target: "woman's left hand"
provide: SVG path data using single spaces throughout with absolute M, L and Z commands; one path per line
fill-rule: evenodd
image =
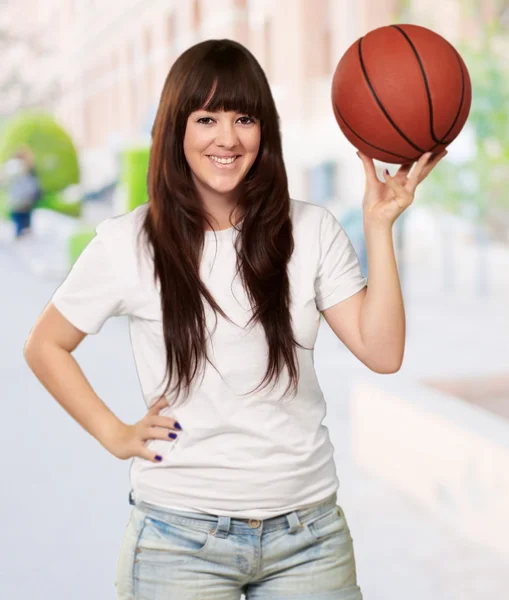
M 381 182 L 377 176 L 373 160 L 359 151 L 357 154 L 363 163 L 366 175 L 366 183 L 363 201 L 363 215 L 364 223 L 368 225 L 372 224 L 392 227 L 397 218 L 413 203 L 416 186 L 424 180 L 443 157 L 448 153 L 446 149 L 439 154 L 433 157 L 433 153 L 429 152 L 422 155 L 416 163 L 412 173 L 408 175 L 414 163 L 408 163 L 402 164 L 395 175 L 391 177 L 385 170 L 383 174 L 386 183 Z

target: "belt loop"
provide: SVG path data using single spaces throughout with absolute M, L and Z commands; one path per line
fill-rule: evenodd
M 296 510 L 286 515 L 286 517 L 290 526 L 290 528 L 289 533 L 294 534 L 301 526 L 302 528 L 302 524 L 301 524 Z
M 224 538 L 228 536 L 230 529 L 231 519 L 229 516 L 225 516 L 219 515 L 218 518 L 218 523 L 214 531 L 212 528 L 211 532 L 214 536 Z

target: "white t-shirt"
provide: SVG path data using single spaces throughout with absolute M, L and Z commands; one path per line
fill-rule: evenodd
M 130 481 L 136 502 L 143 501 L 166 508 L 242 518 L 266 519 L 316 503 L 334 494 L 339 486 L 328 428 L 321 423 L 326 413 L 326 404 L 314 370 L 313 350 L 320 322 L 320 312 L 360 291 L 367 283 L 350 240 L 332 213 L 325 207 L 291 199 L 291 212 L 295 248 L 288 267 L 292 298 L 291 314 L 295 339 L 310 350 L 296 349 L 300 374 L 298 392 L 294 397 L 290 391 L 281 399 L 290 379 L 285 366 L 275 387 L 273 379 L 265 389 L 242 396 L 261 383 L 267 366 L 268 348 L 262 326 L 258 324 L 245 329 L 252 312 L 238 274 L 234 279 L 236 257 L 233 242 L 238 233 L 233 227 L 217 232 L 207 231 L 199 274 L 216 301 L 235 324 L 215 315 L 205 301 L 207 325 L 207 353 L 216 370 L 207 361 L 194 381 L 186 401 L 179 398 L 177 407 L 165 407 L 159 414 L 176 419 L 183 427 L 176 440 L 148 440 L 147 447 L 164 458 L 159 464 L 139 457 L 132 458 Z M 83 251 L 51 300 L 60 312 L 77 328 L 89 334 L 98 334 L 107 318 L 128 315 L 133 353 L 145 403 L 149 407 L 162 395 L 165 370 L 165 356 L 159 282 L 154 284 L 151 254 L 144 245 L 137 248 L 136 237 L 149 204 L 144 204 L 128 213 L 106 219 L 97 226 L 96 235 Z

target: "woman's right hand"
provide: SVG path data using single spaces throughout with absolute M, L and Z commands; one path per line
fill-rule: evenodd
M 134 457 L 141 457 L 155 463 L 161 462 L 155 458 L 157 454 L 149 450 L 145 445 L 146 440 L 159 439 L 172 443 L 176 438 L 169 437 L 169 433 L 173 433 L 177 434 L 181 431 L 175 427 L 176 420 L 158 415 L 161 409 L 168 405 L 167 399 L 162 397 L 150 407 L 146 415 L 139 421 L 133 425 L 130 425 L 122 423 L 112 436 L 108 444 L 107 449 L 117 458 L 124 460 Z

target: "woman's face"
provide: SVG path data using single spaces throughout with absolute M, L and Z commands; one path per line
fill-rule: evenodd
M 219 200 L 230 204 L 237 203 L 236 190 L 249 171 L 257 156 L 260 145 L 261 130 L 259 121 L 241 113 L 223 111 L 215 113 L 204 110 L 197 110 L 188 117 L 184 139 L 184 153 L 192 173 L 193 181 L 206 204 Z

